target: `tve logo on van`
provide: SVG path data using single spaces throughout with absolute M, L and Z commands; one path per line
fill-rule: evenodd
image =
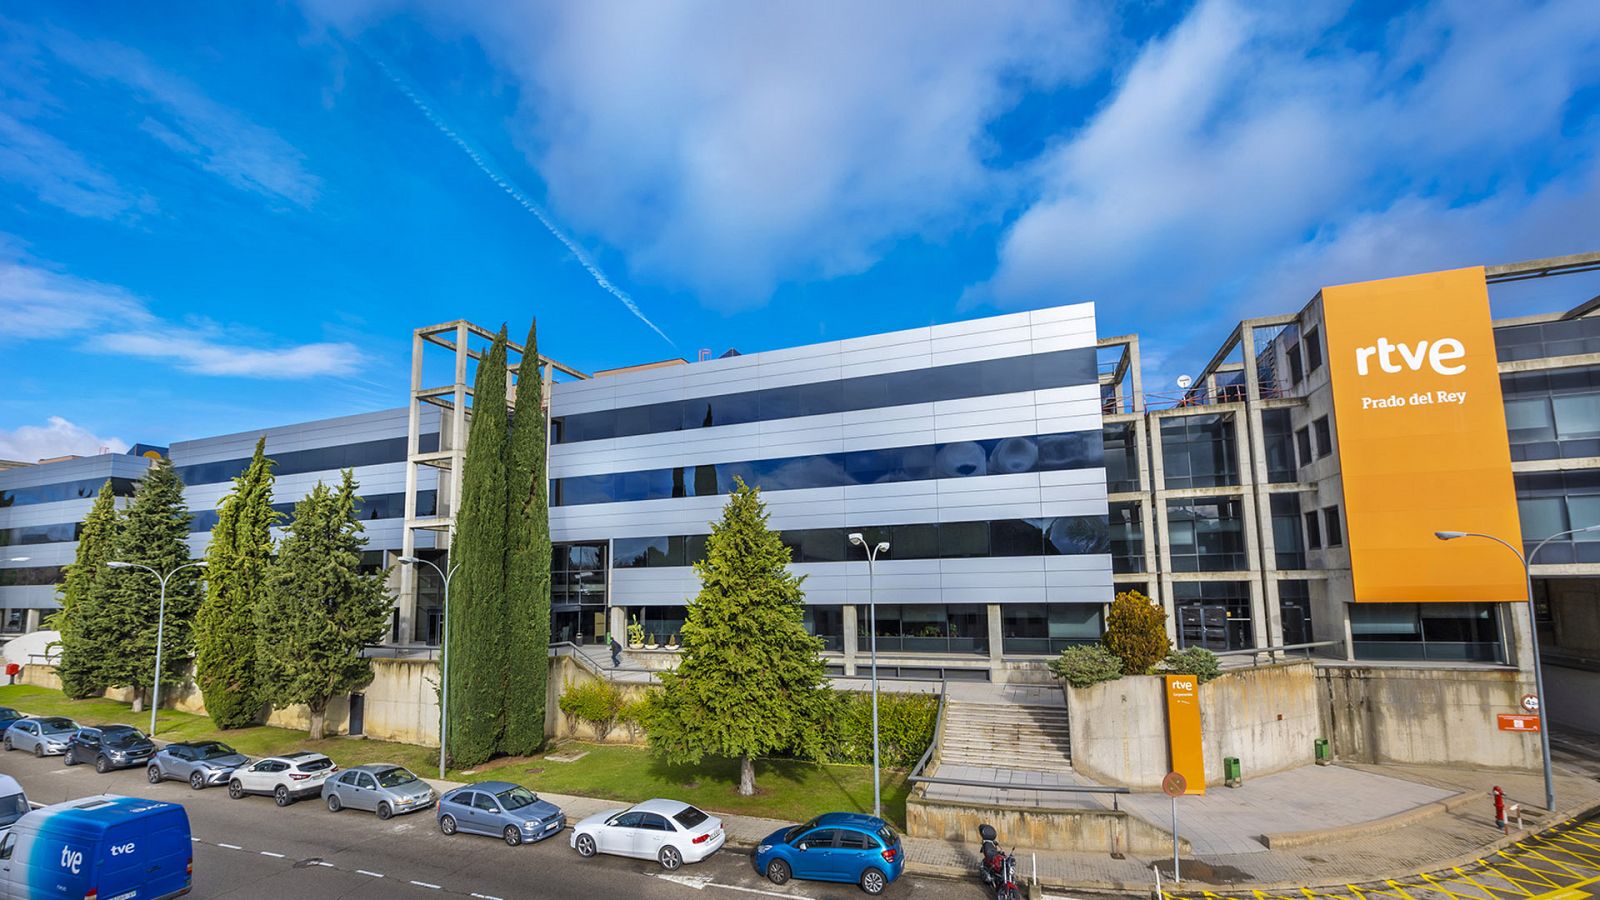
M 84 855 L 82 851 L 73 849 L 69 846 L 63 845 L 60 863 L 62 868 L 75 875 L 80 873 Z

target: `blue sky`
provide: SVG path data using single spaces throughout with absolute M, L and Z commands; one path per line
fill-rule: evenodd
M 411 328 L 460 317 L 522 333 L 537 314 L 544 353 L 588 370 L 737 347 L 746 352 L 1084 300 L 1097 300 L 1102 334 L 1141 332 L 1150 384 L 1203 363 L 1237 317 L 1298 309 L 1322 284 L 1600 249 L 1600 19 L 1589 2 L 1300 5 L 1285 13 L 1229 2 L 1133 4 L 906 2 L 793 4 L 313 0 L 275 4 L 26 4 L 0 14 L 0 458 L 26 458 L 172 440 L 404 405 Z M 1591 279 L 1496 293 L 1498 315 L 1573 305 L 1600 290 Z

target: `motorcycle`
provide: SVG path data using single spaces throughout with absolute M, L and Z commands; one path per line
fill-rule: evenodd
M 982 860 L 980 864 L 980 873 L 986 887 L 994 891 L 995 900 L 1022 900 L 1022 893 L 1017 883 L 1015 858 L 1013 854 L 1003 851 L 999 846 L 995 829 L 986 823 L 978 829 L 982 840 Z

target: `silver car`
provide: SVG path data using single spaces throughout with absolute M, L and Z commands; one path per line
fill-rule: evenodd
M 19 750 L 31 751 L 37 757 L 66 753 L 67 745 L 80 727 L 75 721 L 64 717 L 30 717 L 15 722 L 5 732 L 3 746 L 6 751 Z
M 168 779 L 185 780 L 196 791 L 209 786 L 227 784 L 234 770 L 251 762 L 250 758 L 219 741 L 169 743 L 154 755 L 147 769 L 147 778 L 152 785 Z
M 323 783 L 322 795 L 329 810 L 335 812 L 348 808 L 375 812 L 380 819 L 387 820 L 394 815 L 413 812 L 432 807 L 436 798 L 431 787 L 405 768 L 387 764 L 368 764 L 351 768 Z

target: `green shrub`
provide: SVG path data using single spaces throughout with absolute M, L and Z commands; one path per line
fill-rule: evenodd
M 646 733 L 650 717 L 653 712 L 658 691 L 654 690 L 646 694 L 623 704 L 618 712 L 618 722 L 628 729 L 630 740 L 636 741 Z
M 601 680 L 590 680 L 579 684 L 567 682 L 559 702 L 560 708 L 574 726 L 580 721 L 591 724 L 598 740 L 604 740 L 617 723 L 627 705 L 620 690 L 612 682 Z
M 1171 643 L 1166 632 L 1166 614 L 1160 605 L 1138 591 L 1130 591 L 1116 595 L 1109 611 L 1106 630 L 1102 640 L 1106 647 L 1122 661 L 1122 669 L 1125 674 L 1149 674 L 1153 666 L 1164 658 L 1171 649 Z
M 885 767 L 906 768 L 915 765 L 932 742 L 937 721 L 938 697 L 928 694 L 879 693 L 879 747 L 881 764 Z M 836 709 L 824 721 L 824 761 L 870 765 L 872 758 L 871 693 L 839 693 L 835 700 Z
M 1087 687 L 1094 684 L 1118 679 L 1123 676 L 1122 661 L 1102 644 L 1086 644 L 1068 647 L 1054 660 L 1049 663 L 1051 671 L 1074 687 Z
M 1195 675 L 1200 683 L 1204 683 L 1221 675 L 1220 663 L 1216 654 L 1202 647 L 1191 647 L 1183 650 L 1169 652 L 1161 664 L 1164 673 L 1179 675 Z

